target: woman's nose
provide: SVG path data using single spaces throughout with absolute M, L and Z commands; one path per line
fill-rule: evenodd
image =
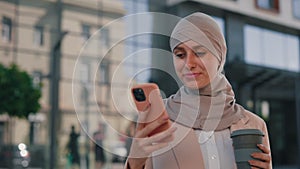
M 192 68 L 196 67 L 196 59 L 197 59 L 194 53 L 191 53 L 187 55 L 186 60 L 186 66 L 188 69 L 192 69 Z

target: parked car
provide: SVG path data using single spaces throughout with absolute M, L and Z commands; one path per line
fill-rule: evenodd
M 30 157 L 30 153 L 27 148 L 26 144 L 22 143 L 21 143 L 17 145 L 7 145 L 1 146 L 0 151 L 0 156 L 2 157 L 0 163 L 0 167 L 3 168 L 11 168 L 15 169 L 22 168 L 27 168 L 30 164 L 31 159 Z

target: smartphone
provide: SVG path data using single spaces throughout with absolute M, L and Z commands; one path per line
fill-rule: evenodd
M 145 84 L 140 84 L 136 85 L 131 88 L 131 92 L 133 97 L 134 102 L 138 112 L 145 111 L 147 107 L 148 106 L 149 106 L 149 110 L 145 121 L 138 123 L 145 123 L 145 125 L 147 125 L 160 118 L 164 118 L 168 117 L 168 115 L 165 108 L 160 91 L 158 87 L 155 83 L 143 83 Z M 163 131 L 167 129 L 171 126 L 171 122 L 169 119 L 168 121 L 150 133 L 149 136 L 151 136 Z

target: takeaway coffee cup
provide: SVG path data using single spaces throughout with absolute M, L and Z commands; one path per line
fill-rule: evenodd
M 255 159 L 250 156 L 254 152 L 262 152 L 257 146 L 257 144 L 261 144 L 262 142 L 262 137 L 264 137 L 264 135 L 261 130 L 255 129 L 243 129 L 241 130 L 237 130 L 232 132 L 231 136 L 233 143 L 235 158 L 236 163 L 238 169 L 250 169 L 251 167 L 249 163 L 248 164 L 248 160 Z

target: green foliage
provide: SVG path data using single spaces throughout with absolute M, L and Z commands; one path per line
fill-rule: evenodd
M 33 87 L 33 81 L 30 75 L 26 72 L 19 69 L 17 65 L 14 64 L 8 67 L 6 67 L 0 64 L 0 114 L 7 113 L 9 116 L 13 116 L 21 118 L 27 118 L 30 113 L 36 113 L 40 108 L 39 99 L 41 95 L 40 87 Z

